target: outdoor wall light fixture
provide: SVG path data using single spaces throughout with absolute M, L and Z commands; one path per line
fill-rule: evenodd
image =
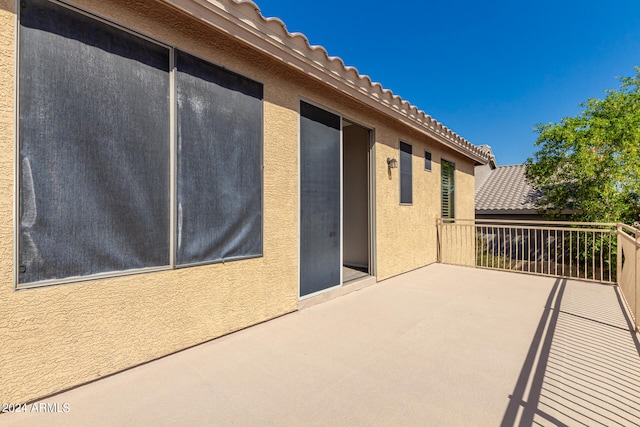
M 391 169 L 398 168 L 398 163 L 397 159 L 393 158 L 387 158 L 387 164 L 390 170 Z

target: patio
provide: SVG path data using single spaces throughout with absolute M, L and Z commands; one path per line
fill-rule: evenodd
M 622 304 L 618 289 L 611 285 L 438 264 L 434 264 L 360 290 L 192 348 L 43 400 L 59 412 L 68 403 L 68 413 L 17 413 L 0 415 L 0 425 L 327 425 L 640 425 L 640 344 Z

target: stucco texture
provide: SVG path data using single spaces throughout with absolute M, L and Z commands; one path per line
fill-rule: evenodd
M 264 254 L 261 258 L 22 290 L 14 290 L 14 256 L 15 68 L 15 1 L 0 1 L 0 213 L 5 220 L 0 223 L 0 255 L 5 262 L 0 267 L 0 368 L 0 402 L 24 402 L 81 384 L 295 310 L 298 306 L 298 109 L 300 98 L 308 99 L 373 130 L 375 136 L 376 228 L 377 278 L 381 280 L 435 262 L 437 253 L 435 220 L 440 211 L 440 178 L 439 159 L 443 157 L 456 163 L 456 211 L 458 217 L 473 218 L 473 162 L 451 151 L 444 151 L 441 145 L 425 136 L 402 125 L 274 59 L 242 45 L 231 35 L 219 32 L 152 0 L 138 2 L 85 0 L 74 2 L 80 7 L 168 44 L 245 75 L 264 84 Z M 400 206 L 398 168 L 388 173 L 386 157 L 398 157 L 399 139 L 413 145 L 413 206 Z M 433 172 L 423 171 L 423 156 L 425 148 L 433 153 Z
M 0 223 L 0 252 L 5 262 L 0 269 L 0 332 L 3 344 L 0 348 L 0 402 L 22 402 L 79 384 L 176 351 L 297 309 L 297 172 L 297 96 L 280 89 L 273 69 L 251 65 L 251 57 L 241 60 L 233 56 L 234 49 L 219 36 L 153 3 L 83 2 L 81 6 L 113 20 L 235 70 L 264 83 L 264 256 L 260 258 L 212 265 L 15 291 L 13 281 L 13 237 L 12 220 Z M 14 166 L 14 75 L 15 15 L 12 2 L 3 2 L 0 18 L 2 56 L 0 67 L 2 74 L 0 121 L 3 131 L 1 136 L 0 181 L 2 196 L 0 207 L 3 218 L 13 218 Z M 190 37 L 181 36 L 188 26 Z
M 474 193 L 473 162 L 463 156 L 445 148 L 440 144 L 426 136 L 391 128 L 377 133 L 379 141 L 376 147 L 376 180 L 377 192 L 376 196 L 377 236 L 377 279 L 381 280 L 433 263 L 437 261 L 437 243 L 436 220 L 441 215 L 441 158 L 455 163 L 455 210 L 457 218 L 474 218 Z M 413 204 L 407 205 L 400 205 L 400 169 L 388 169 L 387 158 L 399 159 L 399 141 L 410 144 L 412 148 Z M 424 167 L 424 150 L 432 153 L 432 171 L 427 171 Z

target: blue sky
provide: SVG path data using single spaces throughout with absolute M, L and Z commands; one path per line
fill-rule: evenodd
M 289 31 L 304 33 L 313 45 L 323 45 L 330 55 L 342 57 L 346 65 L 351 65 L 444 124 L 476 145 L 491 144 L 499 165 L 522 163 L 534 152 L 536 135 L 532 130 L 536 123 L 558 122 L 563 117 L 577 115 L 582 109 L 577 105 L 591 97 L 605 97 L 604 90 L 620 87 L 616 77 L 636 74 L 633 67 L 640 64 L 640 0 L 579 1 L 569 0 L 542 1 L 495 0 L 490 2 L 442 0 L 408 2 L 372 0 L 365 2 L 326 0 L 318 2 L 296 2 L 289 0 L 255 0 L 265 17 L 275 16 L 283 20 Z

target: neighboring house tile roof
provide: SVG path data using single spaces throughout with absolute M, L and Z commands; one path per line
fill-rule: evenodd
M 499 213 L 512 213 L 516 214 L 523 213 L 532 214 L 538 212 L 534 204 L 538 198 L 538 194 L 528 182 L 525 176 L 526 165 L 520 165 L 500 166 L 491 171 L 489 175 L 477 191 L 475 197 L 475 205 L 476 213 Z
M 418 108 L 372 80 L 369 76 L 360 74 L 357 69 L 351 66 L 346 66 L 341 58 L 332 56 L 321 46 L 312 46 L 304 35 L 298 32 L 290 33 L 281 19 L 264 17 L 255 3 L 249 0 L 162 0 L 166 3 L 201 20 L 271 56 L 347 94 L 355 99 L 405 123 L 480 164 L 487 164 L 490 159 L 488 153 L 457 134 Z

